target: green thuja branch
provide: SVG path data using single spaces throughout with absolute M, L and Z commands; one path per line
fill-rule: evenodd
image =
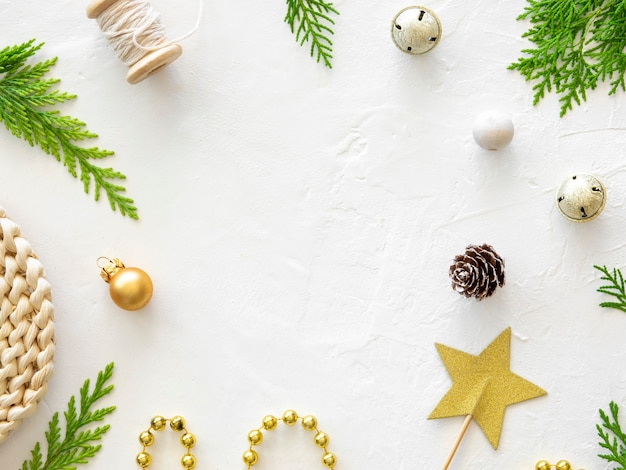
M 92 160 L 102 159 L 113 154 L 111 150 L 102 150 L 96 147 L 85 148 L 75 144 L 98 136 L 85 129 L 85 123 L 69 116 L 61 116 L 58 110 L 51 109 L 54 105 L 74 99 L 76 95 L 51 89 L 60 79 L 43 77 L 56 62 L 57 57 L 31 65 L 26 65 L 26 61 L 42 47 L 43 43 L 35 44 L 33 39 L 25 43 L 0 49 L 0 120 L 12 134 L 27 141 L 32 146 L 38 145 L 45 153 L 53 156 L 66 167 L 70 174 L 82 182 L 85 193 L 89 192 L 93 180 L 95 201 L 99 199 L 101 191 L 105 192 L 112 210 L 118 209 L 121 214 L 137 220 L 137 210 L 132 199 L 122 194 L 126 189 L 113 181 L 125 180 L 125 175 L 110 168 L 103 168 L 93 164 Z
M 528 81 L 534 82 L 533 89 L 535 106 L 549 92 L 553 90 L 559 96 L 561 117 L 576 104 L 580 105 L 587 97 L 587 91 L 595 89 L 599 82 L 610 82 L 609 96 L 613 94 L 620 88 L 626 90 L 624 75 L 626 71 L 626 55 L 624 51 L 626 44 L 626 4 L 621 0 L 528 0 L 528 4 L 517 20 L 529 20 L 532 27 L 521 36 L 528 39 L 535 46 L 521 51 L 526 55 L 510 65 L 508 69 L 517 70 Z
M 599 411 L 602 423 L 595 425 L 601 440 L 599 443 L 600 447 L 608 450 L 609 454 L 599 454 L 598 457 L 614 463 L 619 464 L 619 467 L 614 467 L 613 470 L 626 470 L 626 435 L 622 430 L 618 420 L 618 415 L 619 409 L 617 403 L 611 402 L 609 406 L 611 415 L 610 418 L 601 408 Z
M 616 298 L 617 302 L 604 302 L 600 303 L 600 307 L 613 308 L 626 312 L 626 286 L 622 272 L 618 269 L 614 267 L 612 274 L 609 271 L 606 266 L 599 267 L 601 266 L 594 265 L 594 268 L 603 273 L 601 280 L 610 282 L 610 284 L 602 286 L 596 290 L 599 292 L 604 293 L 612 296 Z
M 110 363 L 98 375 L 92 391 L 90 391 L 90 381 L 86 380 L 80 390 L 78 409 L 74 395 L 70 398 L 67 409 L 64 413 L 66 425 L 64 435 L 59 424 L 59 412 L 54 414 L 48 426 L 48 430 L 45 434 L 47 445 L 45 460 L 39 441 L 31 451 L 31 459 L 23 462 L 21 470 L 74 470 L 78 464 L 85 464 L 101 449 L 101 444 L 96 444 L 109 429 L 110 425 L 104 425 L 89 429 L 85 428 L 94 423 L 100 422 L 115 410 L 114 406 L 92 410 L 93 405 L 112 391 L 114 385 L 106 385 L 112 375 L 114 364 Z
M 289 24 L 292 33 L 294 33 L 298 42 L 302 45 L 306 42 L 311 41 L 310 53 L 311 57 L 315 57 L 318 64 L 321 59 L 326 67 L 332 68 L 331 60 L 332 58 L 332 42 L 328 35 L 334 34 L 332 27 L 335 23 L 330 16 L 332 14 L 338 15 L 340 13 L 334 8 L 332 3 L 328 3 L 323 0 L 285 0 L 288 6 L 288 10 L 284 21 Z

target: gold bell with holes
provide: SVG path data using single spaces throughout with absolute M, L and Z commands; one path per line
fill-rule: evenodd
M 562 183 L 558 189 L 556 196 L 556 204 L 561 214 L 567 219 L 574 222 L 585 222 L 590 221 L 597 217 L 605 207 L 606 201 L 606 190 L 602 182 L 595 176 L 589 174 L 579 173 L 567 177 Z
M 401 50 L 409 54 L 418 55 L 426 53 L 433 49 L 439 43 L 442 33 L 442 27 L 441 22 L 437 15 L 431 10 L 425 7 L 419 6 L 409 6 L 399 11 L 393 19 L 391 26 L 391 34 L 394 44 Z

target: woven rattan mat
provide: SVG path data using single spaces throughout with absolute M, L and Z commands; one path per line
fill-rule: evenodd
M 46 391 L 48 380 L 53 371 L 54 339 L 53 307 L 50 294 L 50 285 L 46 279 L 42 264 L 33 252 L 29 242 L 21 235 L 19 227 L 7 217 L 4 209 L 0 206 L 0 294 L 2 298 L 0 309 L 0 442 L 7 438 L 10 433 L 18 427 L 22 420 L 32 414 Z

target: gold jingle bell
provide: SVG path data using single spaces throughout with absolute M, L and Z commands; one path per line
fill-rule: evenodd
M 153 285 L 150 277 L 141 269 L 134 267 L 127 267 L 117 258 L 110 259 L 102 257 L 98 259 L 98 265 L 101 269 L 100 274 L 103 280 L 109 284 L 109 291 L 112 301 L 119 307 L 125 310 L 133 311 L 138 310 L 146 306 L 152 297 L 153 291 Z M 100 265 L 100 260 L 106 260 L 106 264 Z
M 423 54 L 428 52 L 436 46 L 441 38 L 442 30 L 441 21 L 435 13 L 426 7 L 418 6 L 410 6 L 399 11 L 393 19 L 391 26 L 391 34 L 394 44 L 401 50 L 407 53 L 415 55 Z
M 586 222 L 594 219 L 601 213 L 605 206 L 606 202 L 606 190 L 602 182 L 595 176 L 588 174 L 579 173 L 571 176 L 565 179 L 559 188 L 556 195 L 556 204 L 561 214 L 567 219 L 574 222 Z

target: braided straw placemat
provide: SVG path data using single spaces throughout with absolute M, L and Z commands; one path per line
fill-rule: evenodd
M 42 265 L 33 252 L 29 242 L 21 236 L 19 227 L 7 217 L 4 209 L 0 206 L 0 294 L 2 298 L 0 308 L 0 442 L 7 438 L 10 433 L 19 426 L 22 420 L 33 413 L 47 389 L 47 382 L 53 371 L 54 339 L 53 307 L 51 302 L 50 285 L 46 279 Z

